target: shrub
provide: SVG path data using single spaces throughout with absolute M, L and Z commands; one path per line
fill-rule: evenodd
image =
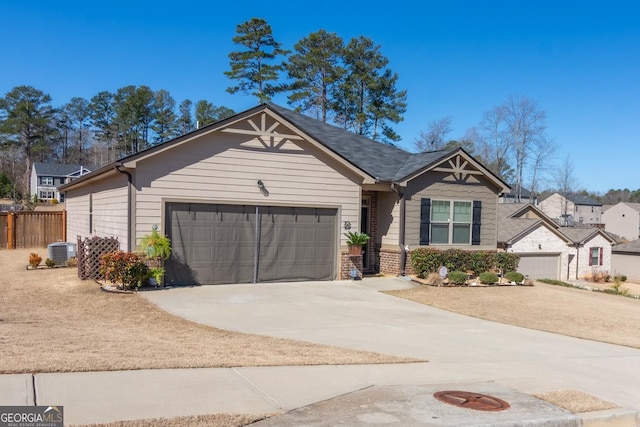
M 614 277 L 614 281 L 626 282 L 627 280 L 627 276 L 625 275 L 615 275 Z
M 514 282 L 519 283 L 523 282 L 524 278 L 524 275 L 518 272 L 509 272 L 505 274 L 506 279 L 510 282 Z
M 448 273 L 448 278 L 450 282 L 451 283 L 455 285 L 464 285 L 466 281 L 467 277 L 467 274 L 461 271 L 452 271 Z
M 469 270 L 468 265 L 469 252 L 457 249 L 448 249 L 442 252 L 442 257 L 443 265 L 445 265 L 449 271 L 464 271 Z
M 69 267 L 76 267 L 78 263 L 77 258 L 73 257 L 71 258 L 70 258 L 66 261 L 66 265 Z
M 497 282 L 498 280 L 498 276 L 494 273 L 488 272 L 484 272 L 479 275 L 479 279 L 481 283 L 486 284 L 493 284 Z
M 147 278 L 149 274 L 149 270 L 141 255 L 134 253 L 120 251 L 104 254 L 100 260 L 100 272 L 107 281 L 117 284 L 124 288 L 136 288 L 141 287 L 144 282 Z
M 418 277 L 422 278 L 426 278 L 429 273 L 437 272 L 443 264 L 442 250 L 430 248 L 419 248 L 411 251 L 411 263 Z
M 49 258 L 48 257 L 45 261 L 45 263 L 48 268 L 52 268 L 56 265 L 55 261 Z
M 493 263 L 495 269 L 503 272 L 516 271 L 519 263 L 519 255 L 514 253 L 502 252 L 496 252 L 493 257 L 494 258 Z
M 35 269 L 36 268 L 39 266 L 43 258 L 36 253 L 30 253 L 29 260 L 29 265 Z
M 467 259 L 467 270 L 470 270 L 476 273 L 488 271 L 494 268 L 495 253 L 488 252 L 484 251 L 475 251 L 473 252 L 469 252 Z

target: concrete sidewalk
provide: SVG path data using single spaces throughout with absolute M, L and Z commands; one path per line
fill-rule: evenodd
M 0 405 L 19 404 L 60 405 L 65 407 L 65 424 L 103 423 L 131 419 L 171 417 L 220 413 L 256 414 L 279 414 L 303 408 L 303 412 L 290 414 L 265 421 L 265 425 L 300 425 L 300 415 L 316 419 L 311 425 L 324 425 L 337 417 L 350 424 L 371 424 L 361 417 L 383 417 L 377 421 L 396 419 L 402 425 L 475 425 L 481 419 L 490 424 L 515 425 L 525 420 L 529 426 L 580 426 L 580 418 L 522 392 L 562 388 L 565 384 L 533 377 L 514 378 L 491 381 L 496 375 L 478 374 L 472 367 L 448 366 L 442 364 L 421 363 L 417 364 L 314 366 L 154 370 L 72 373 L 37 374 L 32 384 L 32 375 L 0 375 Z M 507 401 L 512 407 L 499 413 L 486 413 L 451 407 L 432 398 L 433 391 L 459 389 L 487 394 Z M 619 426 L 635 426 L 636 411 L 617 410 L 599 415 L 618 422 Z

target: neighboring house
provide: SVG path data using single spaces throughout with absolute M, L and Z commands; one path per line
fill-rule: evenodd
M 560 227 L 561 232 L 573 240 L 573 246 L 576 250 L 576 254 L 574 262 L 574 266 L 570 268 L 570 272 L 575 272 L 575 279 L 581 279 L 586 278 L 597 273 L 608 274 L 612 274 L 611 258 L 612 248 L 615 243 L 614 239 L 600 228 L 568 227 Z
M 59 202 L 64 202 L 64 198 L 58 190 L 59 186 L 70 182 L 90 172 L 87 168 L 79 165 L 73 165 L 63 164 L 34 162 L 32 166 L 30 181 L 30 194 L 37 196 L 38 200 L 47 201 L 56 199 Z
M 596 272 L 611 273 L 611 247 L 615 240 L 599 228 L 583 227 L 562 227 L 536 207 L 530 204 L 499 204 L 499 213 L 498 244 L 500 249 L 521 255 L 518 271 L 532 278 L 544 278 L 566 280 L 582 279 Z
M 545 199 L 539 202 L 538 206 L 546 215 L 555 220 L 561 225 L 566 226 L 571 226 L 575 224 L 602 224 L 602 204 L 586 196 L 579 194 L 569 194 L 564 196 L 556 192 Z
M 640 203 L 621 202 L 615 205 L 609 206 L 602 212 L 602 221 L 606 231 L 618 235 L 622 239 L 629 241 L 637 240 L 640 236 Z
M 410 271 L 409 250 L 425 244 L 440 248 L 496 250 L 498 195 L 508 190 L 508 186 L 462 149 L 415 154 L 346 131 L 273 104 L 264 104 L 117 161 L 62 187 L 66 195 L 68 238 L 95 236 L 117 236 L 122 250 L 135 250 L 138 240 L 156 226 L 171 239 L 174 253 L 167 263 L 167 283 L 180 284 L 248 283 L 281 280 L 327 280 L 348 278 L 353 262 L 347 251 L 345 231 L 363 231 L 371 236 L 362 260 L 364 271 L 399 275 Z
M 521 193 L 519 201 L 513 186 L 512 185 L 510 190 L 501 194 L 499 198 L 499 203 L 530 203 L 536 205 L 538 201 L 536 196 L 528 190 L 524 188 L 521 189 Z
M 621 275 L 626 275 L 629 281 L 640 282 L 640 240 L 635 240 L 630 242 L 619 244 L 613 247 L 612 252 L 612 274 Z
M 568 280 L 570 269 L 569 269 L 572 240 L 558 230 L 558 225 L 550 218 L 532 204 L 499 204 L 499 211 L 498 244 L 500 249 L 510 252 L 517 253 L 520 257 L 518 271 L 532 278 L 537 279 L 543 278 Z

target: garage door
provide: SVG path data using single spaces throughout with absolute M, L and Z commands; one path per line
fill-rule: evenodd
M 305 280 L 330 280 L 335 278 L 336 260 L 336 225 L 337 209 L 290 207 L 249 206 L 214 204 L 167 203 L 166 208 L 167 235 L 172 240 L 173 252 L 171 259 L 167 261 L 167 282 L 173 284 L 218 284 Z
M 520 259 L 518 269 L 520 273 L 527 275 L 531 278 L 536 279 L 559 279 L 560 254 L 520 254 Z

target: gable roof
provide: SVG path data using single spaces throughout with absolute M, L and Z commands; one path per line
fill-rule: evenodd
M 378 180 L 385 181 L 402 181 L 435 165 L 457 153 L 462 151 L 469 160 L 473 158 L 461 148 L 420 153 L 411 153 L 391 145 L 378 142 L 326 123 L 282 107 L 272 103 L 264 104 L 286 119 L 300 130 L 312 137 L 339 155 Z M 490 175 L 498 186 L 508 190 L 508 185 L 484 167 L 479 165 L 485 174 Z
M 545 227 L 562 239 L 568 242 L 569 237 L 560 232 L 554 221 L 549 218 L 541 211 L 533 205 L 529 203 L 524 204 L 498 203 L 498 243 L 510 245 L 522 237 L 540 227 Z M 533 210 L 538 216 L 538 218 L 528 218 L 518 217 L 517 215 L 527 210 Z
M 615 239 L 599 228 L 591 227 L 559 227 L 559 230 L 573 241 L 574 244 L 582 245 L 597 235 L 601 235 L 611 242 L 611 243 L 615 243 Z
M 60 164 L 54 163 L 50 163 L 34 162 L 33 167 L 35 170 L 37 175 L 42 176 L 67 176 L 76 173 L 80 171 L 82 167 L 81 165 Z
M 510 188 L 499 178 L 475 160 L 461 148 L 421 153 L 411 153 L 391 145 L 381 143 L 271 103 L 265 103 L 217 122 L 123 158 L 92 173 L 61 187 L 64 190 L 93 178 L 100 174 L 113 171 L 115 167 L 144 158 L 158 152 L 189 141 L 200 136 L 223 128 L 242 119 L 264 111 L 281 118 L 291 127 L 310 138 L 317 144 L 332 153 L 345 162 L 374 180 L 394 182 L 405 180 L 424 172 L 457 154 L 461 154 L 483 173 L 495 186 L 505 191 Z

